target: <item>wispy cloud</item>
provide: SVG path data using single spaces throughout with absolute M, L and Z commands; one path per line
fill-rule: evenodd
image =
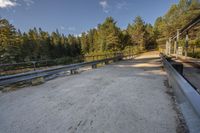
M 0 8 L 12 8 L 10 7 L 20 6 L 24 4 L 28 7 L 30 7 L 33 3 L 34 5 L 34 1 L 32 0 L 0 0 Z
M 105 13 L 108 13 L 109 11 L 109 5 L 107 0 L 101 0 L 99 3 Z
M 74 27 L 70 26 L 69 28 L 68 26 L 68 31 L 75 31 L 77 29 Z
M 17 5 L 16 1 L 8 0 L 0 0 L 0 8 L 7 8 L 17 6 Z
M 61 30 L 65 30 L 65 27 L 63 26 L 60 27 Z
M 30 5 L 34 4 L 34 1 L 32 0 L 23 0 L 27 6 L 32 6 Z
M 108 0 L 100 0 L 99 4 L 102 8 L 105 13 L 109 13 L 111 11 L 123 9 L 127 9 L 128 4 L 127 4 L 126 0 L 122 0 L 115 2 L 111 3 L 107 3 L 110 1 Z
M 116 5 L 117 10 L 118 9 L 122 9 L 126 7 L 128 5 L 127 2 L 123 1 L 120 2 L 119 1 Z

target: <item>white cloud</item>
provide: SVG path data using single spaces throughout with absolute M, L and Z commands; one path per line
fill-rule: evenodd
M 11 7 L 20 6 L 23 4 L 24 4 L 28 7 L 30 7 L 33 3 L 34 5 L 34 1 L 32 0 L 0 0 L 0 8 L 7 8 Z
M 104 8 L 107 8 L 108 6 L 108 4 L 106 0 L 102 1 L 101 0 L 99 4 Z
M 77 37 L 81 37 L 83 35 L 81 34 L 76 34 L 73 36 Z
M 8 0 L 0 0 L 0 8 L 4 8 L 13 7 L 17 5 L 16 1 Z
M 102 7 L 104 12 L 107 13 L 109 12 L 108 7 L 109 9 L 109 5 L 107 1 L 108 0 L 101 0 L 99 3 L 101 7 Z

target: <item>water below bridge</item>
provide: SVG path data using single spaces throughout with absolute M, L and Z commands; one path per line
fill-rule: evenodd
M 166 78 L 166 74 L 162 69 L 158 53 L 154 52 L 150 52 L 139 56 L 133 60 L 126 60 L 95 69 L 89 70 L 76 75 L 63 77 L 52 80 L 38 86 L 27 87 L 19 90 L 0 94 L 0 133 L 175 133 L 177 126 L 177 114 L 173 107 L 173 103 L 170 96 L 166 93 L 168 89 L 165 85 Z

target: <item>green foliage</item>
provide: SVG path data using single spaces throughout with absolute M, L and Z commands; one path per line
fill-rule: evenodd
M 129 24 L 129 25 L 126 30 L 121 30 L 121 29 L 117 27 L 116 23 L 112 17 L 108 17 L 103 23 L 98 25 L 97 29 L 93 29 L 87 32 L 82 34 L 81 39 L 82 52 L 85 54 L 94 55 L 91 53 L 98 53 L 100 54 L 110 52 L 122 51 L 128 46 L 132 46 L 130 47 L 136 46 L 140 46 L 140 50 L 155 48 L 156 46 L 156 35 L 153 27 L 149 24 L 145 24 L 141 17 L 136 17 L 136 18 L 133 24 Z
M 39 29 L 33 28 L 35 29 L 30 29 L 27 33 L 23 33 L 23 35 L 20 31 L 16 31 L 14 27 L 6 20 L 4 19 L 0 19 L 0 63 L 9 63 L 29 61 L 47 60 L 52 59 L 67 57 L 75 57 L 79 55 L 81 55 L 81 49 L 80 42 L 78 38 L 73 36 L 74 35 L 69 35 L 68 37 L 60 34 L 57 29 L 57 31 L 56 32 L 52 32 L 50 36 L 49 33 L 44 31 L 40 28 Z
M 82 52 L 85 54 L 90 52 L 90 48 L 89 37 L 85 34 L 87 33 L 82 33 L 81 40 L 81 44 Z
M 18 37 L 15 29 L 13 25 L 9 24 L 9 22 L 5 19 L 0 19 L 0 58 L 1 56 L 0 61 L 0 63 L 14 62 L 18 60 L 18 55 L 20 52 L 19 45 L 20 41 Z
M 157 18 L 157 19 L 154 26 L 155 30 L 158 35 L 158 38 L 168 38 L 176 33 L 177 29 L 181 29 L 182 28 L 189 22 L 198 15 L 200 14 L 200 4 L 199 0 L 180 0 L 178 4 L 176 4 L 172 5 L 168 12 L 162 17 Z
M 116 23 L 112 17 L 108 17 L 102 25 L 101 23 L 98 27 L 98 36 L 99 34 L 98 41 L 101 48 L 101 51 L 110 51 L 108 50 L 114 51 L 118 51 L 120 47 L 120 30 L 116 25 Z
M 141 53 L 143 50 L 141 50 L 139 46 L 129 46 L 125 47 L 125 48 L 122 53 L 125 55 L 133 55 Z
M 11 63 L 28 61 L 49 60 L 61 58 L 62 59 L 55 61 L 61 64 L 71 62 L 68 58 L 81 56 L 82 55 L 106 54 L 107 53 L 119 52 L 130 53 L 130 51 L 134 51 L 135 53 L 140 52 L 144 50 L 152 49 L 157 47 L 157 40 L 165 40 L 171 36 L 175 35 L 176 30 L 181 28 L 188 23 L 191 19 L 200 14 L 200 4 L 199 0 L 179 0 L 181 1 L 177 4 L 172 5 L 168 12 L 162 17 L 157 18 L 154 27 L 150 24 L 144 22 L 140 16 L 137 16 L 133 22 L 133 23 L 128 25 L 127 29 L 122 30 L 117 26 L 117 22 L 111 17 L 107 17 L 103 23 L 98 25 L 98 27 L 85 32 L 79 37 L 71 35 L 66 36 L 62 34 L 61 35 L 57 29 L 55 32 L 49 33 L 44 31 L 40 28 L 38 29 L 34 28 L 25 33 L 21 33 L 20 29 L 17 32 L 13 25 L 12 25 L 5 19 L 0 18 L 0 63 Z M 193 49 L 200 46 L 200 41 L 199 35 L 195 35 L 192 30 L 190 37 L 193 39 L 189 43 Z M 181 39 L 179 45 L 184 45 L 185 41 Z
M 97 28 L 89 30 L 88 32 L 85 32 L 79 37 L 71 35 L 66 36 L 62 34 L 61 35 L 57 29 L 55 32 L 49 33 L 44 31 L 40 28 L 38 29 L 35 28 L 31 29 L 27 32 L 23 33 L 19 30 L 18 31 L 5 19 L 0 19 L 0 63 L 4 63 L 25 62 L 29 61 L 50 60 L 56 60 L 53 64 L 62 64 L 73 63 L 70 59 L 72 57 L 77 57 L 83 55 L 104 54 L 116 52 L 124 52 L 124 49 L 127 49 L 127 47 L 131 47 L 132 51 L 140 51 L 146 49 L 154 48 L 156 43 L 156 33 L 151 25 L 144 22 L 141 17 L 136 17 L 133 24 L 129 24 L 126 30 L 122 30 L 117 26 L 117 22 L 111 17 L 107 17 L 102 24 L 99 24 Z
M 171 6 L 171 7 L 165 15 L 161 17 L 158 17 L 154 25 L 154 31 L 157 39 L 158 47 L 162 48 L 160 49 L 165 49 L 165 44 L 168 39 L 173 36 L 176 35 L 178 29 L 181 29 L 193 19 L 197 17 L 200 13 L 200 1 L 198 0 L 180 0 L 178 4 L 175 4 Z M 198 48 L 199 33 L 199 29 L 198 27 L 194 29 L 196 30 L 190 30 L 189 33 L 189 55 L 195 54 L 194 56 L 197 56 L 200 55 L 195 53 L 195 51 L 197 52 L 198 50 L 194 50 Z M 180 36 L 178 44 L 182 47 L 185 48 L 185 35 L 181 36 Z
M 138 17 L 136 17 L 133 24 L 129 24 L 127 28 L 127 31 L 131 38 L 131 41 L 132 45 L 136 45 L 140 47 L 140 50 L 155 48 L 156 46 L 156 32 L 154 30 L 153 26 L 150 24 L 145 24 L 145 23 L 139 15 Z

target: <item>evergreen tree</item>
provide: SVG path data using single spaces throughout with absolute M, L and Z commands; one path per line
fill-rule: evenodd
M 0 17 L 0 58 L 1 56 L 0 61 L 2 63 L 16 62 L 17 60 L 17 58 L 20 52 L 19 41 L 17 36 L 16 31 L 13 25 L 12 25 L 5 19 L 1 19 Z
M 112 50 L 110 51 L 115 51 L 119 50 L 120 46 L 120 30 L 116 25 L 116 23 L 112 17 L 108 17 L 102 25 L 101 23 L 98 27 L 99 43 L 101 47 L 101 51 L 107 51 Z
M 145 47 L 145 44 L 147 40 L 146 41 L 146 37 L 145 39 L 147 33 L 145 29 L 145 24 L 141 17 L 139 16 L 138 15 L 135 19 L 133 24 L 129 24 L 127 30 L 128 32 L 131 37 L 132 41 L 132 43 L 134 43 L 139 46 L 140 46 L 140 48 L 142 51 Z
M 90 48 L 88 36 L 85 32 L 83 32 L 80 39 L 81 41 L 81 48 L 83 53 L 86 54 L 90 52 Z

